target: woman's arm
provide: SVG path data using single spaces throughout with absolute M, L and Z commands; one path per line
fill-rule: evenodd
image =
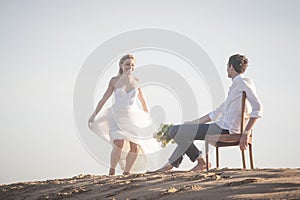
M 145 99 L 143 94 L 141 88 L 138 88 L 139 92 L 138 97 L 141 102 L 143 109 L 145 112 L 149 112 L 148 106 Z
M 115 81 L 115 77 L 114 77 L 110 80 L 109 85 L 102 98 L 97 105 L 95 110 L 89 119 L 89 124 L 94 121 L 94 119 L 98 113 L 99 113 L 102 108 L 113 92 L 114 90 Z

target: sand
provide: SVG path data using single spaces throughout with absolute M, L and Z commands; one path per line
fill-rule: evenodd
M 252 170 L 230 169 L 215 169 L 204 173 L 197 172 L 177 171 L 136 174 L 124 176 L 89 175 L 80 175 L 70 178 L 49 180 L 45 181 L 25 182 L 15 183 L 7 185 L 0 185 L 0 199 L 6 200 L 13 199 L 78 199 L 82 200 L 87 199 L 170 199 L 265 199 L 300 199 L 300 169 L 256 169 Z

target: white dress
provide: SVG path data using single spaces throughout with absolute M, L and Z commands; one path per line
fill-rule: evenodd
M 124 169 L 126 156 L 129 150 L 130 150 L 129 141 L 133 142 L 139 145 L 139 149 L 138 156 L 132 167 L 131 172 L 143 172 L 150 169 L 150 163 L 148 159 L 147 160 L 147 155 L 158 153 L 161 148 L 158 142 L 153 138 L 153 134 L 157 129 L 157 125 L 153 124 L 150 115 L 146 112 L 140 109 L 136 103 L 139 91 L 136 89 L 131 90 L 127 92 L 122 88 L 116 88 L 114 94 L 114 102 L 113 106 L 102 113 L 100 117 L 91 124 L 90 128 L 93 132 L 113 145 L 113 141 L 117 139 L 124 140 L 124 145 L 122 149 L 121 159 L 119 163 L 121 168 Z

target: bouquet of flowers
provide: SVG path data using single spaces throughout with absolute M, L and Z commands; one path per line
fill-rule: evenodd
M 169 133 L 169 129 L 174 125 L 172 124 L 161 124 L 160 128 L 159 128 L 158 132 L 154 133 L 153 137 L 157 140 L 157 141 L 162 143 L 161 145 L 162 147 L 166 147 L 166 145 L 170 142 L 174 144 L 175 143 L 173 139 L 170 137 L 168 133 Z

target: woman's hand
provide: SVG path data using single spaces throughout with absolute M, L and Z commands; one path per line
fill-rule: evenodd
M 114 91 L 114 87 L 116 83 L 119 79 L 118 77 L 114 77 L 110 79 L 109 85 L 107 89 L 102 98 L 97 105 L 97 106 L 94 112 L 90 118 L 89 118 L 88 122 L 88 126 L 91 128 L 92 123 L 96 120 L 95 119 L 96 116 L 100 111 L 105 103 L 109 98 L 113 92 Z
M 94 112 L 90 118 L 89 118 L 88 122 L 88 126 L 91 127 L 91 125 L 94 121 L 95 120 L 95 116 Z

